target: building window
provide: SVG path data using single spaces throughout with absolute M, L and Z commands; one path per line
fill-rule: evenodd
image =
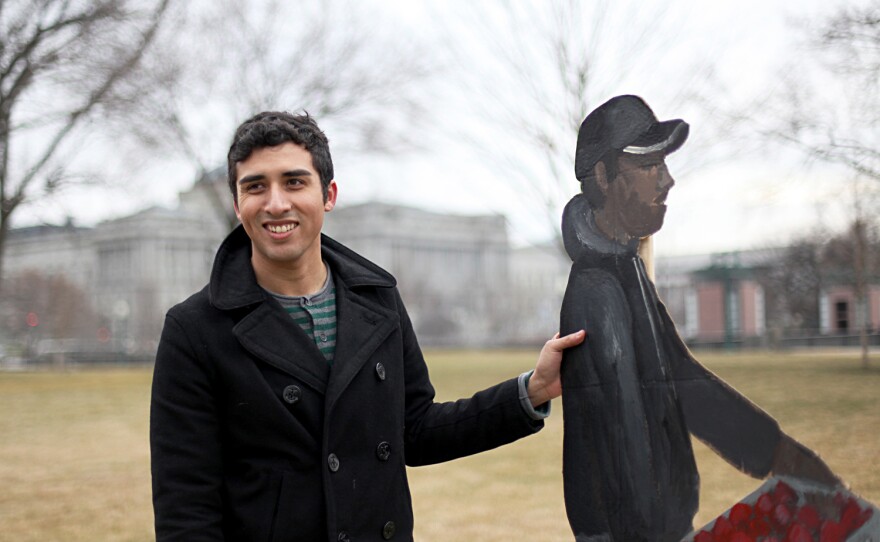
M 727 291 L 727 315 L 726 330 L 730 338 L 737 337 L 741 335 L 742 328 L 741 323 L 740 293 L 738 284 L 736 288 L 732 287 Z
M 835 313 L 836 329 L 841 333 L 846 333 L 849 327 L 848 310 L 848 303 L 845 301 L 839 301 L 835 303 Z

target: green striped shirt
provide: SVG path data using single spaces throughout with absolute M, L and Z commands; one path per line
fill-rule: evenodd
M 275 297 L 297 325 L 312 338 L 328 363 L 333 364 L 336 341 L 337 328 L 335 287 L 329 267 L 325 264 L 327 271 L 327 279 L 321 290 L 314 294 L 306 296 L 286 296 L 270 292 Z

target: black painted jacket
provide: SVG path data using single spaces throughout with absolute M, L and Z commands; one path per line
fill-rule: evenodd
M 698 508 L 699 478 L 688 433 L 693 434 L 739 469 L 757 478 L 768 475 L 780 433 L 777 422 L 697 362 L 684 344 L 637 255 L 637 241 L 626 247 L 605 237 L 596 228 L 593 216 L 582 194 L 569 201 L 563 216 L 563 234 L 566 248 L 573 262 L 561 312 L 561 334 L 585 328 L 588 336 L 582 345 L 565 351 L 562 371 L 564 424 L 564 483 L 567 514 L 577 540 L 628 542 L 681 540 L 692 528 L 692 519 Z
M 331 541 L 412 540 L 413 518 L 405 465 L 433 464 L 492 448 L 539 430 L 543 424 L 530 418 L 519 403 L 516 377 L 458 402 L 436 403 L 428 371 L 394 281 L 388 273 L 329 238 L 322 237 L 322 255 L 331 267 L 336 287 L 338 339 L 334 363 L 330 368 L 311 338 L 296 325 L 276 301 L 258 286 L 250 263 L 251 243 L 240 226 L 219 248 L 209 286 L 168 312 L 157 356 L 153 381 L 150 428 L 156 537 L 158 541 Z

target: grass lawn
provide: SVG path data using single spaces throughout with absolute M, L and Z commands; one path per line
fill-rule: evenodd
M 149 474 L 148 423 L 150 368 L 51 371 L 0 374 L 0 540 L 31 541 L 144 541 L 153 540 Z M 435 466 L 409 469 L 416 516 L 416 538 L 419 542 L 489 540 L 572 541 L 565 517 L 561 473 L 562 416 L 558 404 L 545 429 L 538 435 L 487 453 Z M 698 354 L 698 358 L 779 420 L 785 431 L 819 452 L 856 492 L 877 503 L 880 497 L 880 369 L 860 370 L 856 356 L 827 353 L 801 354 L 761 353 L 744 355 Z M 440 400 L 462 397 L 531 367 L 537 352 L 429 352 L 428 359 Z M 700 526 L 761 483 L 742 475 L 697 442 L 696 451 L 702 478 L 701 509 L 694 523 Z

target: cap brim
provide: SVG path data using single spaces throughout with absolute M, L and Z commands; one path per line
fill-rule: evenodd
M 654 123 L 647 131 L 626 147 L 621 150 L 625 153 L 641 155 L 659 152 L 669 154 L 680 148 L 687 138 L 689 130 L 688 124 L 680 119 Z

